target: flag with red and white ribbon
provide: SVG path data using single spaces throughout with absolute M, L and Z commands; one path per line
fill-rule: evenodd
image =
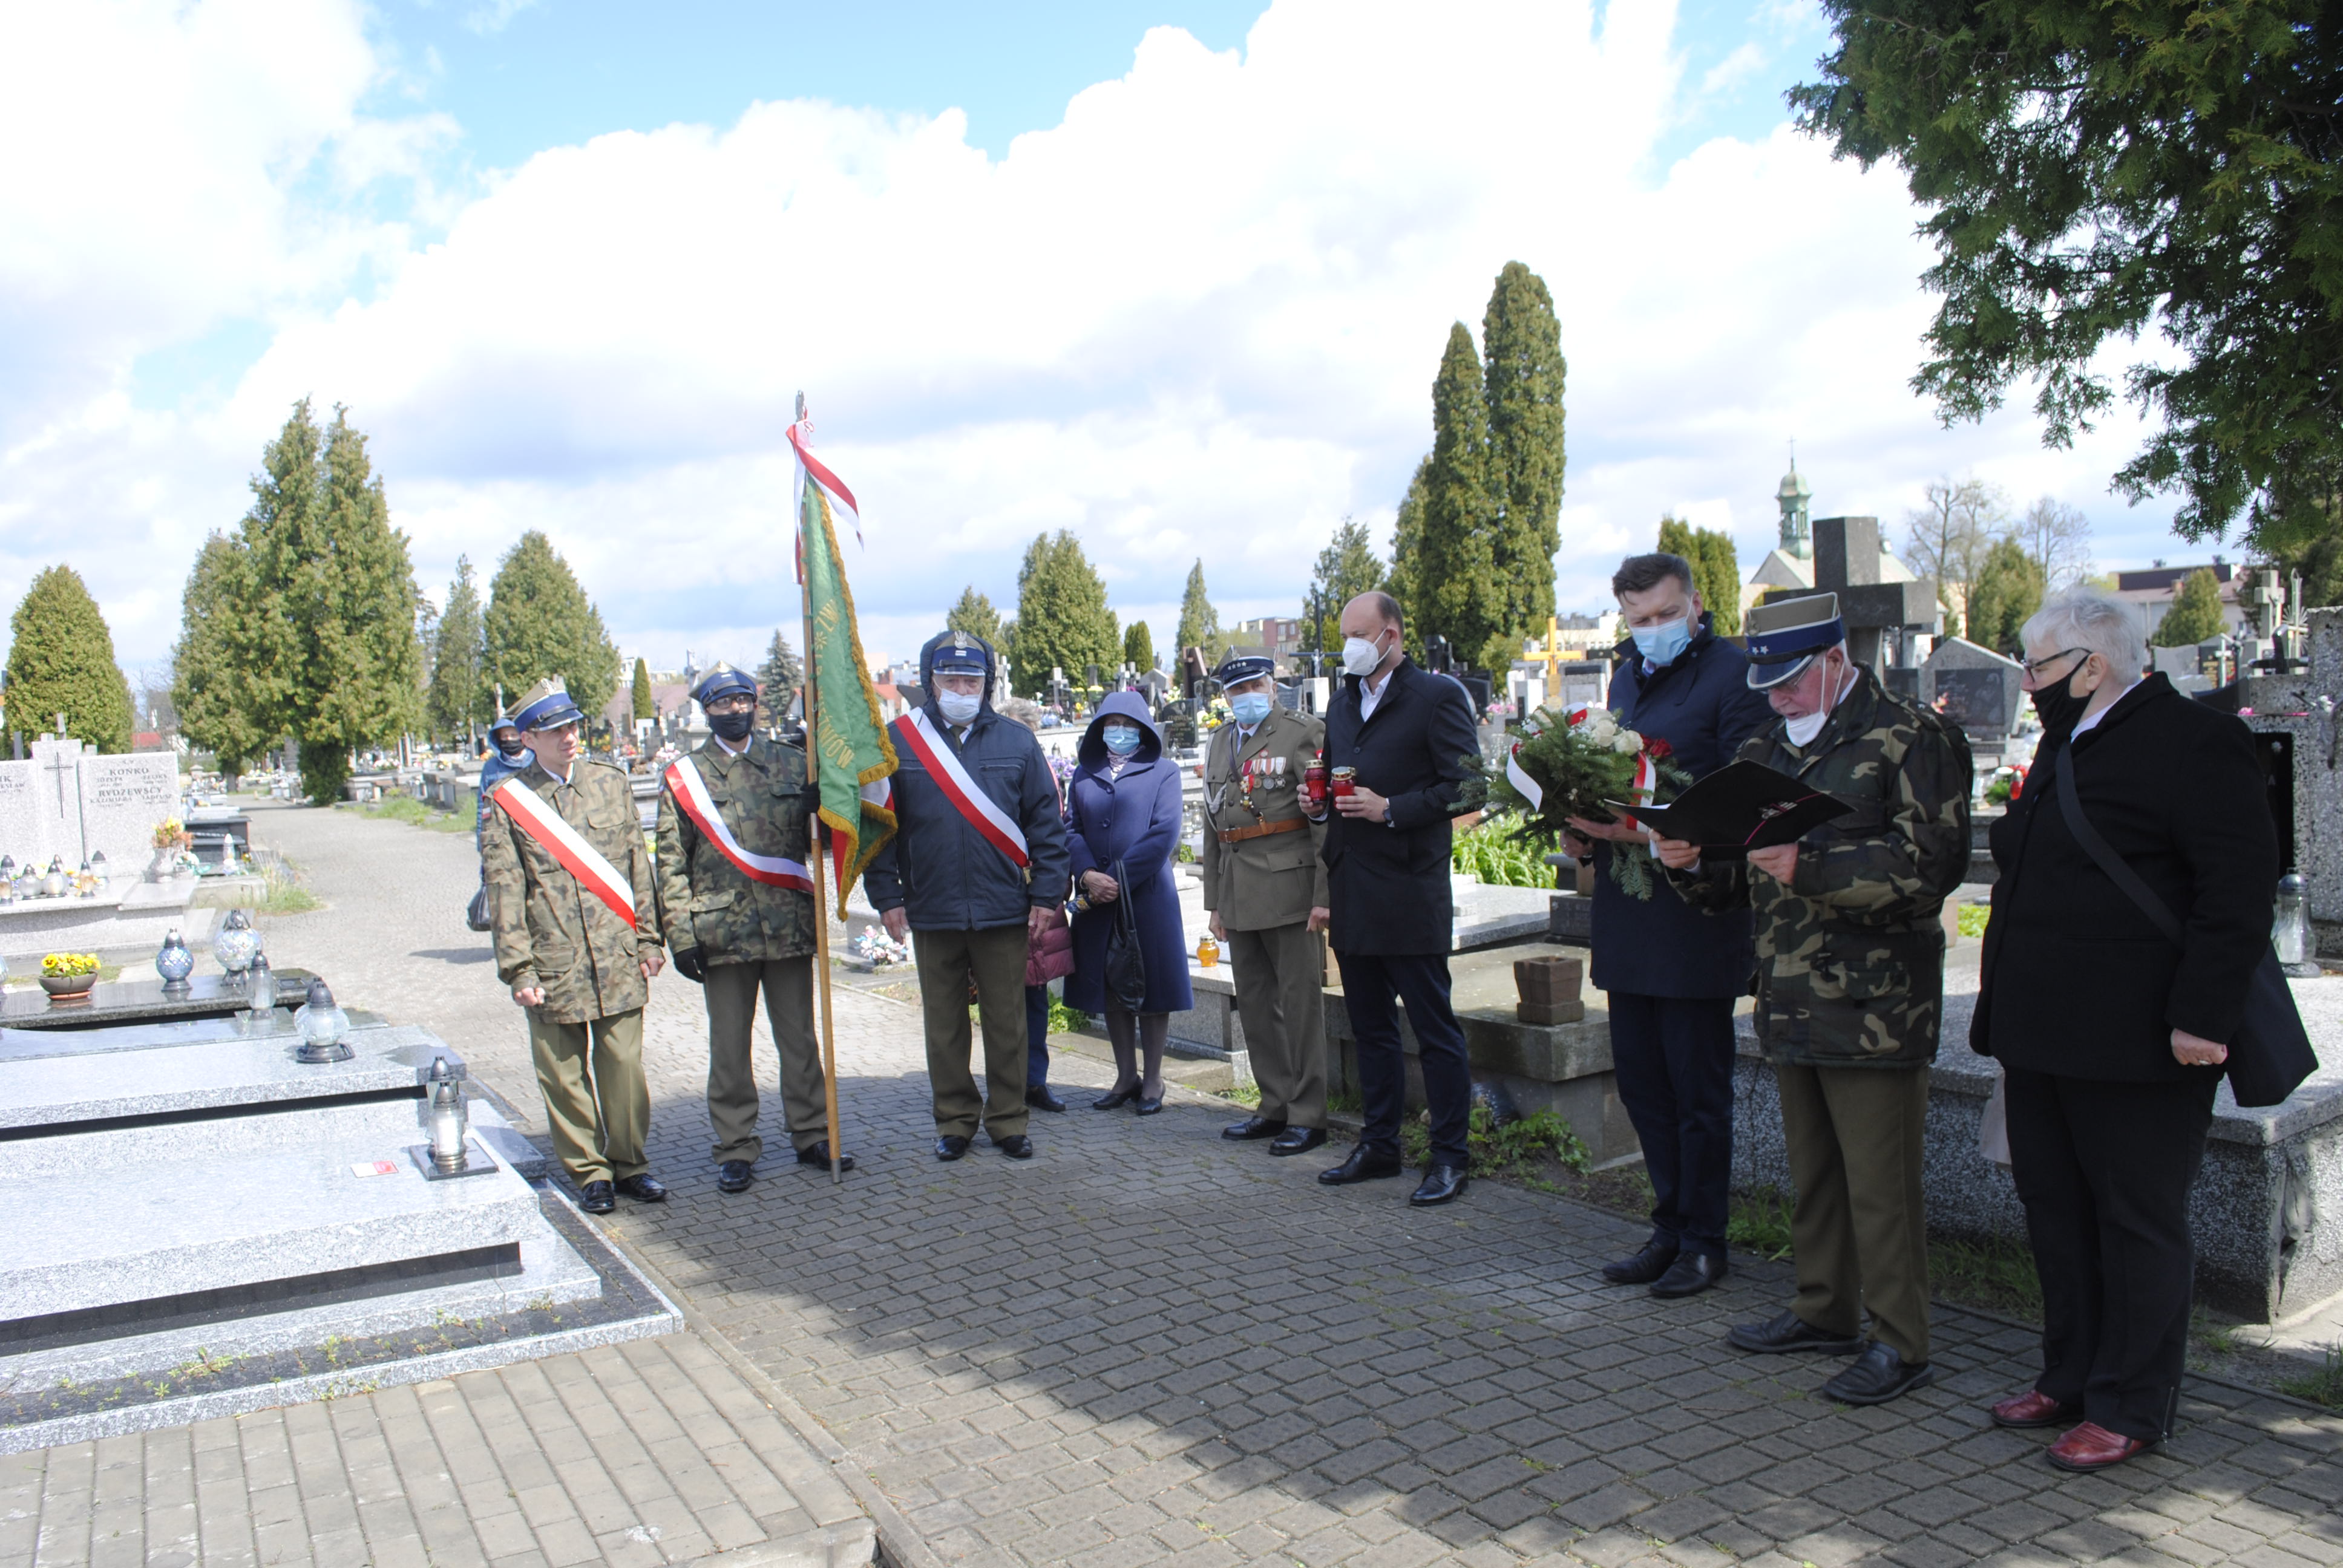
M 851 517 L 859 546 L 864 543 L 860 523 L 859 506 L 852 493 L 834 473 L 812 455 L 809 449 L 813 433 L 812 420 L 805 416 L 787 428 L 787 437 L 799 464 L 809 477 L 821 487 L 830 499 L 834 508 L 841 508 Z
M 679 757 L 667 770 L 663 779 L 681 810 L 699 829 L 701 833 L 733 866 L 751 879 L 766 885 L 791 889 L 811 895 L 814 891 L 810 869 L 804 864 L 782 857 L 759 855 L 747 850 L 723 819 L 692 757 Z
M 638 926 L 632 883 L 562 817 L 516 777 L 509 777 L 492 791 L 489 799 L 531 839 L 548 851 L 592 894 L 631 927 Z
M 936 733 L 923 708 L 894 721 L 890 728 L 896 737 L 923 764 L 942 792 L 971 827 L 1021 869 L 1028 866 L 1027 840 L 1021 828 L 981 788 L 967 771 L 947 740 Z

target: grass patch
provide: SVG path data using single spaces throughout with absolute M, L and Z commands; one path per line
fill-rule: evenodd
M 2038 1322 L 2043 1309 L 2041 1285 L 2030 1247 L 2014 1241 L 1999 1240 L 1978 1242 L 1931 1238 L 1928 1248 L 1931 1289 L 1934 1296 L 1956 1304 L 1975 1307 Z
M 2330 1347 L 2326 1352 L 2324 1365 L 2319 1371 L 2298 1377 L 2279 1380 L 2276 1385 L 2279 1392 L 2332 1409 L 2343 1410 L 2343 1348 Z
M 295 914 L 315 910 L 325 906 L 308 890 L 297 869 L 289 861 L 267 865 L 262 871 L 266 890 L 257 910 L 269 914 Z
M 1080 1033 L 1087 1030 L 1091 1025 L 1091 1015 L 1070 1009 L 1057 994 L 1051 995 L 1048 1030 L 1049 1033 Z
M 349 808 L 367 819 L 394 820 L 440 832 L 471 832 L 475 824 L 461 813 L 436 809 L 409 796 L 391 795 L 373 803 Z
M 1792 1199 L 1770 1186 L 1731 1197 L 1726 1238 L 1729 1246 L 1775 1260 L 1790 1257 L 1793 1248 L 1791 1226 Z
M 1469 1112 L 1468 1154 L 1473 1176 L 1517 1180 L 1546 1176 L 1554 1167 L 1574 1174 L 1584 1173 L 1592 1162 L 1588 1150 L 1564 1120 L 1548 1111 L 1500 1124 L 1490 1108 L 1475 1104 Z M 1401 1131 L 1402 1159 L 1406 1165 L 1420 1166 L 1430 1158 L 1429 1113 L 1407 1120 Z
M 1233 1086 L 1230 1089 L 1220 1093 L 1220 1097 L 1249 1109 L 1257 1109 L 1262 1102 L 1262 1095 L 1258 1083 L 1245 1083 Z

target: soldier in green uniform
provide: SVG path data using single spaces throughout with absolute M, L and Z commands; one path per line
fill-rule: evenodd
M 512 715 L 533 761 L 496 786 L 480 839 L 498 973 L 528 1015 L 532 1053 L 556 1150 L 588 1212 L 608 1213 L 618 1191 L 641 1202 L 664 1201 L 668 1190 L 649 1174 L 644 1151 L 650 1109 L 640 1054 L 649 980 L 664 965 L 653 871 L 628 777 L 618 767 L 578 756 L 583 717 L 558 679 L 546 679 L 528 691 Z
M 1257 1113 L 1222 1131 L 1230 1141 L 1269 1140 L 1272 1155 L 1296 1155 L 1326 1142 L 1327 1080 L 1323 1003 L 1323 932 L 1328 917 L 1325 866 L 1319 855 L 1325 831 L 1322 802 L 1312 818 L 1303 789 L 1304 773 L 1323 749 L 1324 723 L 1276 702 L 1272 659 L 1247 655 L 1226 659 L 1215 675 L 1230 702 L 1233 719 L 1212 734 L 1204 764 L 1203 900 L 1212 934 L 1228 950 L 1250 1060 L 1262 1097 Z
M 1754 903 L 1759 969 L 1755 1028 L 1775 1070 L 1796 1200 L 1792 1223 L 1798 1291 L 1792 1307 L 1769 1322 L 1735 1327 L 1728 1342 L 1746 1352 L 1858 1354 L 1860 1359 L 1824 1384 L 1825 1394 L 1850 1404 L 1879 1403 L 1932 1382 L 1921 1161 L 1930 1063 L 1936 1053 L 1943 982 L 1942 901 L 1963 881 L 1969 860 L 1972 762 L 1965 736 L 1944 720 L 1888 694 L 1871 670 L 1850 661 L 1835 595 L 1824 593 L 1755 608 L 1746 619 L 1749 686 L 1766 690 L 1778 719 L 1755 732 L 1738 752 L 1831 795 L 1854 809 L 1795 843 L 1749 852 L 1745 859 L 1703 859 L 1696 845 L 1662 839 L 1659 853 L 1689 903 L 1715 912 Z
M 762 1150 L 750 1034 L 760 988 L 779 1060 L 784 1113 L 799 1165 L 829 1167 L 825 1081 L 813 1027 L 814 901 L 808 866 L 811 798 L 804 749 L 752 733 L 759 692 L 752 678 L 719 661 L 691 692 L 708 717 L 712 737 L 664 775 L 655 831 L 665 938 L 679 972 L 704 986 L 709 1040 L 708 1098 L 719 1191 L 746 1191 Z

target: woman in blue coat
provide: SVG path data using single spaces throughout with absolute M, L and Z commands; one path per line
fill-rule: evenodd
M 1181 779 L 1140 697 L 1122 691 L 1104 699 L 1078 750 L 1078 766 L 1066 789 L 1069 838 L 1074 884 L 1090 904 L 1072 921 L 1076 967 L 1066 981 L 1065 999 L 1070 1009 L 1105 1015 L 1119 1073 L 1111 1091 L 1093 1102 L 1095 1109 L 1112 1110 L 1136 1100 L 1136 1113 L 1148 1116 L 1162 1110 L 1161 1064 L 1170 1012 L 1191 1010 L 1192 1000 L 1172 859 L 1182 822 Z M 1147 980 L 1142 1005 L 1134 1015 L 1108 996 L 1105 976 L 1109 940 L 1126 901 L 1134 918 Z

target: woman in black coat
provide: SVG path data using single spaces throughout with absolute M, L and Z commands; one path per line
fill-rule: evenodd
M 2047 1455 L 2061 1469 L 2090 1472 L 2123 1462 L 2169 1435 L 2184 1361 L 2194 1262 L 2187 1201 L 2203 1156 L 2222 1064 L 2243 1016 L 2249 979 L 2269 941 L 2278 854 L 2262 774 L 2244 723 L 2177 694 L 2161 674 L 2139 678 L 2147 651 L 2128 606 L 2081 588 L 2052 598 L 2024 628 L 2027 686 L 2046 730 L 2022 794 L 1990 835 L 1998 872 L 1970 1044 L 2004 1068 L 2010 1152 L 2045 1296 L 2044 1372 L 2032 1390 L 1993 1406 L 1996 1423 L 2017 1427 L 2071 1425 Z M 2062 809 L 2059 771 L 2068 769 L 2082 818 L 2181 921 L 2185 941 L 2178 950 L 2083 847 Z

